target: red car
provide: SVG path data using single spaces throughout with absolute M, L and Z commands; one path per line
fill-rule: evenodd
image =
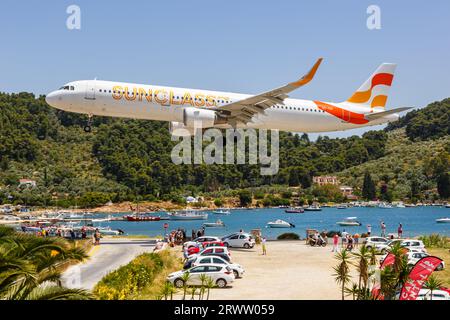
M 204 248 L 216 246 L 224 246 L 224 243 L 221 241 L 208 241 L 204 242 L 200 245 Z

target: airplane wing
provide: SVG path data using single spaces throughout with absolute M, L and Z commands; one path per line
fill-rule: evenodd
M 393 109 L 386 111 L 380 112 L 367 114 L 364 116 L 366 120 L 372 121 L 383 117 L 388 115 L 401 112 L 412 108 L 410 107 L 403 107 L 399 108 Z
M 297 81 L 289 83 L 283 86 L 251 97 L 218 107 L 212 109 L 228 119 L 228 123 L 235 125 L 239 122 L 245 124 L 252 121 L 252 117 L 256 114 L 265 114 L 264 110 L 278 104 L 284 104 L 283 101 L 287 98 L 289 93 L 310 82 L 313 78 L 323 58 L 319 58 L 309 72 Z M 207 108 L 210 110 L 213 108 Z

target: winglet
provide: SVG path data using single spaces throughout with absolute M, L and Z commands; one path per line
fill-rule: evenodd
M 302 77 L 302 78 L 295 82 L 289 83 L 292 85 L 296 87 L 299 87 L 304 85 L 310 82 L 313 78 L 323 59 L 324 58 L 319 58 L 314 65 L 307 74 Z

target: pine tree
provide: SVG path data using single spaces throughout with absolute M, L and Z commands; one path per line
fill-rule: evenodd
M 364 177 L 363 185 L 362 190 L 362 195 L 364 199 L 369 200 L 373 200 L 376 196 L 376 188 L 371 176 L 369 172 L 367 171 L 366 170 Z

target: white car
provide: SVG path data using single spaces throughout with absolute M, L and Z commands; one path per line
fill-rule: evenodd
M 421 288 L 416 299 L 417 300 L 450 300 L 450 294 L 448 291 L 442 290 L 433 290 L 432 295 L 431 294 L 431 290 L 429 289 Z M 396 299 L 398 300 L 400 296 L 400 292 L 396 294 Z
M 396 243 L 400 242 L 400 245 L 405 248 L 410 249 L 415 249 L 421 252 L 427 253 L 426 252 L 425 246 L 421 240 L 411 239 L 393 239 L 395 240 L 391 240 L 385 244 L 377 244 L 376 247 L 377 251 L 379 251 L 384 254 L 384 253 L 388 252 L 391 247 Z
M 221 241 L 221 239 L 217 237 L 209 236 L 201 236 L 191 241 L 185 242 L 183 245 L 183 247 L 188 248 L 194 246 L 196 246 L 198 243 L 209 242 Z
M 429 254 L 422 252 L 417 252 L 411 251 L 407 253 L 408 263 L 409 266 L 413 266 L 414 265 L 421 259 L 425 257 L 429 256 Z M 439 271 L 444 269 L 445 268 L 445 264 L 443 260 L 442 263 L 435 269 Z
M 185 270 L 175 272 L 168 275 L 167 280 L 172 283 L 175 287 L 180 288 L 185 285 L 185 280 L 183 280 L 183 276 L 187 273 L 189 273 L 189 276 L 186 282 L 186 285 L 193 286 L 198 286 L 202 285 L 202 275 L 205 275 L 213 280 L 217 287 L 221 288 L 225 288 L 228 284 L 232 283 L 235 279 L 234 273 L 230 267 L 226 265 L 212 264 L 204 264 L 206 265 L 201 265 Z
M 249 234 L 245 233 L 240 233 L 236 234 L 233 234 L 229 236 L 222 238 L 221 240 L 227 248 L 228 247 L 236 247 L 249 249 L 254 247 L 255 243 L 255 239 Z
M 377 245 L 383 244 L 387 244 L 389 240 L 383 237 L 372 236 L 370 237 L 365 238 L 364 242 L 363 242 L 368 249 L 374 248 L 375 246 L 375 249 Z
M 230 263 L 218 256 L 198 256 L 192 261 L 191 266 L 192 267 L 205 264 L 214 264 L 225 265 L 229 266 L 232 270 L 236 279 L 242 277 L 245 271 L 243 267 L 241 265 L 233 263 Z

